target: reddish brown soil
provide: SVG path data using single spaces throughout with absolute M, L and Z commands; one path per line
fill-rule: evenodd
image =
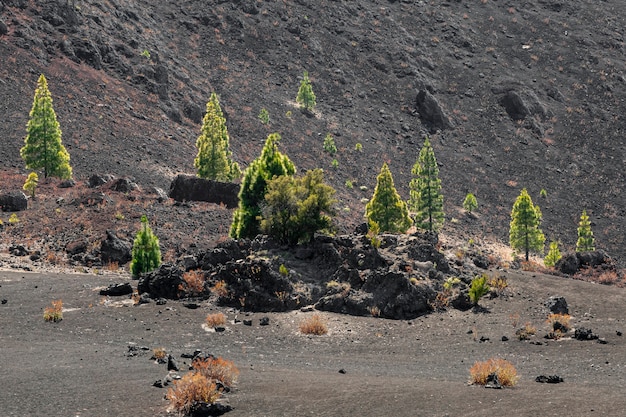
M 207 314 L 218 309 L 206 304 L 192 311 L 179 302 L 134 306 L 124 297 L 114 299 L 98 296 L 98 288 L 128 279 L 116 274 L 101 275 L 0 272 L 0 298 L 8 300 L 0 306 L 0 332 L 2 339 L 3 371 L 0 375 L 0 401 L 4 416 L 165 416 L 168 404 L 164 399 L 165 390 L 151 386 L 154 381 L 167 375 L 167 368 L 149 359 L 153 348 L 162 347 L 174 356 L 183 369 L 188 362 L 179 355 L 198 349 L 233 360 L 241 372 L 237 388 L 224 399 L 235 409 L 228 416 L 359 415 L 367 416 L 550 415 L 558 416 L 619 415 L 626 406 L 624 396 L 626 356 L 625 338 L 616 334 L 626 329 L 623 311 L 624 289 L 528 273 L 505 273 L 509 283 L 507 296 L 481 302 L 487 313 L 451 311 L 433 314 L 408 322 L 320 313 L 327 323 L 330 332 L 324 336 L 306 336 L 299 333 L 298 324 L 312 313 L 297 312 L 248 315 L 223 308 L 229 320 L 224 333 L 207 332 L 202 325 Z M 573 326 L 590 328 L 608 343 L 577 341 L 568 337 L 555 341 L 542 338 L 547 333 L 545 301 L 551 295 L 563 295 L 569 303 Z M 494 357 L 507 359 L 516 366 L 521 380 L 514 388 L 496 390 L 467 385 L 471 364 Z M 42 317 L 43 310 L 53 299 L 62 299 L 66 310 L 60 323 L 45 323 Z M 516 340 L 511 317 L 519 314 L 519 327 L 527 321 L 537 327 L 537 335 L 529 341 Z M 536 375 L 560 375 L 565 381 L 557 386 L 534 382 Z M 132 344 L 149 348 L 143 355 L 128 357 L 128 346 Z M 252 319 L 253 325 L 234 324 L 234 319 Z M 270 317 L 269 326 L 258 326 L 262 316 Z

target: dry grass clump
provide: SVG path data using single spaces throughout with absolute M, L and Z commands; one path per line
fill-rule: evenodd
M 316 314 L 306 319 L 301 323 L 299 327 L 300 331 L 304 334 L 323 335 L 328 333 L 328 330 L 326 324 L 322 318 L 317 314 Z
M 190 296 L 196 296 L 202 294 L 204 291 L 205 278 L 203 272 L 198 270 L 194 270 L 185 272 L 182 276 L 184 283 L 179 284 L 178 289 L 181 292 L 186 294 Z
M 216 282 L 214 286 L 211 288 L 211 292 L 218 296 L 219 297 L 224 298 L 228 298 L 230 294 L 227 287 L 227 283 L 225 281 L 221 280 L 217 282 Z
M 527 322 L 524 327 L 521 328 L 516 331 L 516 336 L 517 336 L 519 340 L 526 340 L 530 339 L 530 337 L 536 334 L 536 328 L 529 322 Z
M 63 304 L 62 300 L 59 299 L 51 302 L 52 306 L 44 309 L 43 317 L 45 321 L 50 322 L 60 322 L 63 318 L 62 310 Z
M 161 347 L 158 347 L 153 349 L 153 354 L 152 359 L 155 360 L 159 361 L 163 361 L 167 358 L 167 353 L 165 349 Z
M 217 384 L 198 372 L 190 372 L 183 376 L 180 380 L 174 381 L 174 386 L 167 391 L 166 398 L 176 411 L 184 415 L 188 415 L 195 405 L 202 402 L 211 404 L 216 402 L 220 397 L 222 393 L 217 387 Z
M 625 284 L 621 278 L 620 274 L 617 270 L 613 269 L 589 268 L 583 268 L 577 273 L 572 277 L 579 280 L 598 283 L 605 285 L 613 285 L 624 288 Z M 624 272 L 622 270 L 622 275 Z
M 472 384 L 485 385 L 488 381 L 490 375 L 495 374 L 497 377 L 499 383 L 503 386 L 514 386 L 518 379 L 517 371 L 513 365 L 509 361 L 502 359 L 496 359 L 492 358 L 482 362 L 476 362 L 469 370 Z
M 488 279 L 488 284 L 492 292 L 498 296 L 502 296 L 508 286 L 507 277 L 497 275 L 492 277 Z
M 223 326 L 226 322 L 226 317 L 222 312 L 218 313 L 208 314 L 205 320 L 205 322 L 208 326 L 213 328 L 219 326 Z
M 571 316 L 568 314 L 554 313 L 549 315 L 546 321 L 550 326 L 550 331 L 547 336 L 547 337 L 555 340 L 560 339 L 563 335 L 569 331 L 571 327 L 570 324 Z
M 218 381 L 223 385 L 230 388 L 236 383 L 239 375 L 239 371 L 232 361 L 218 357 L 208 356 L 210 357 L 199 358 L 193 359 L 192 366 L 193 370 L 201 374 L 210 380 Z

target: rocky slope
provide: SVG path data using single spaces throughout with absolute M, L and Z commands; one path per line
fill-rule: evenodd
M 510 209 L 521 188 L 525 186 L 542 209 L 547 237 L 561 240 L 570 250 L 575 242 L 576 224 L 583 207 L 590 214 L 598 245 L 622 260 L 626 254 L 624 232 L 624 96 L 626 91 L 624 40 L 626 5 L 618 0 L 600 2 L 537 0 L 522 3 L 487 0 L 479 2 L 375 1 L 213 1 L 208 4 L 195 0 L 168 2 L 112 0 L 102 1 L 4 0 L 0 4 L 0 105 L 4 122 L 0 127 L 4 141 L 0 158 L 7 172 L 25 174 L 19 153 L 37 76 L 46 73 L 77 179 L 84 179 L 95 172 L 134 177 L 140 184 L 166 187 L 175 173 L 191 171 L 204 104 L 212 91 L 218 92 L 227 117 L 234 156 L 244 167 L 256 157 L 268 132 L 279 131 L 283 137 L 282 146 L 301 171 L 322 166 L 340 198 L 340 230 L 350 230 L 361 221 L 364 198 L 370 198 L 381 163 L 388 160 L 400 193 L 407 199 L 410 173 L 425 134 L 431 135 L 441 172 L 447 219 L 444 232 L 479 242 L 493 240 L 507 241 Z M 309 71 L 318 103 L 314 118 L 301 114 L 293 104 L 303 70 Z M 477 218 L 467 218 L 460 207 L 466 192 L 475 192 L 480 205 Z M 333 134 L 338 146 L 338 170 L 331 167 L 332 158 L 323 152 L 322 141 L 327 132 Z M 270 126 L 262 125 L 257 116 L 262 107 L 270 111 Z M 547 190 L 547 199 L 539 198 L 540 189 Z M 362 152 L 355 151 L 355 144 L 362 143 Z

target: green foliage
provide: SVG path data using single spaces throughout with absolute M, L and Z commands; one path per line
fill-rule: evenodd
M 142 56 L 149 60 L 151 57 L 151 56 L 150 52 L 146 49 L 145 49 L 141 52 L 141 56 Z
M 414 213 L 414 222 L 418 228 L 430 231 L 436 231 L 440 230 L 444 222 L 443 199 L 441 192 L 441 182 L 439 178 L 439 171 L 433 149 L 427 136 L 423 146 L 420 151 L 418 159 L 412 169 L 413 178 L 410 183 L 410 198 L 408 202 L 409 209 Z
M 362 144 L 360 143 L 356 143 L 355 147 L 355 151 L 360 152 L 362 152 Z
M 369 223 L 373 222 L 377 223 L 381 231 L 393 233 L 404 233 L 411 225 L 411 221 L 406 204 L 400 197 L 395 188 L 392 175 L 386 163 L 384 163 L 377 178 L 377 184 L 372 199 L 366 204 L 366 216 Z
M 141 218 L 142 227 L 135 237 L 134 244 L 132 250 L 132 260 L 130 264 L 130 268 L 132 275 L 136 277 L 142 274 L 153 270 L 159 267 L 161 263 L 161 254 L 159 246 L 159 241 L 148 224 L 148 219 L 144 214 Z
M 526 189 L 523 189 L 515 202 L 511 213 L 510 232 L 509 242 L 512 248 L 516 250 L 521 249 L 525 251 L 525 260 L 529 261 L 529 251 L 534 250 L 543 254 L 545 237 L 539 227 L 541 222 L 542 216 L 539 206 L 534 206 L 531 198 Z
M 292 117 L 292 112 L 293 111 L 289 110 L 285 113 L 285 116 L 289 119 L 293 118 Z
M 548 253 L 544 259 L 544 265 L 547 267 L 554 267 L 555 265 L 562 256 L 559 249 L 559 245 L 557 241 L 551 241 L 549 247 Z
M 337 159 L 336 158 L 331 161 L 331 166 L 333 169 L 337 169 L 339 165 L 339 163 Z
M 588 216 L 585 209 L 583 211 L 580 218 L 579 226 L 577 230 L 578 237 L 576 247 L 576 252 L 595 251 L 595 240 L 591 228 L 591 224 Z
M 34 199 L 35 195 L 36 188 L 38 184 L 38 176 L 35 172 L 31 172 L 28 176 L 23 186 L 23 189 L 28 192 L 31 196 Z
M 487 282 L 487 277 L 484 273 L 483 275 L 474 278 L 471 283 L 468 293 L 470 300 L 474 305 L 478 305 L 479 300 L 491 290 Z
M 379 248 L 381 244 L 381 240 L 378 236 L 380 232 L 380 228 L 379 224 L 375 221 L 371 220 L 369 220 L 368 225 L 368 231 L 367 236 L 370 240 L 370 244 L 375 248 Z
M 289 271 L 287 267 L 283 264 L 282 263 L 279 267 L 279 272 L 282 276 L 286 276 L 285 277 L 289 275 Z
M 460 278 L 456 277 L 448 277 L 444 282 L 443 286 L 445 290 L 451 290 L 461 282 Z
M 14 225 L 20 222 L 20 220 L 16 213 L 12 213 L 10 216 L 8 221 L 10 225 Z
M 200 178 L 222 181 L 231 181 L 240 177 L 241 173 L 239 166 L 232 158 L 232 155 L 229 149 L 229 136 L 226 124 L 226 120 L 221 109 L 217 94 L 212 93 L 206 107 L 206 113 L 203 119 L 203 124 L 201 129 L 201 133 L 196 142 L 198 153 L 194 161 L 194 165 Z
M 269 113 L 266 108 L 262 108 L 259 113 L 258 117 L 262 124 L 266 125 L 268 124 L 270 120 Z
M 293 175 L 296 168 L 287 156 L 278 151 L 278 144 L 281 138 L 277 132 L 269 135 L 259 157 L 253 161 L 244 172 L 239 195 L 239 205 L 234 214 L 229 235 L 234 238 L 253 238 L 260 232 L 261 206 L 264 202 L 267 186 L 267 182 L 275 177 L 286 175 Z
M 472 193 L 468 193 L 465 198 L 463 202 L 463 207 L 467 212 L 471 214 L 478 206 L 476 197 Z
M 311 83 L 307 71 L 304 71 L 296 99 L 296 101 L 299 105 L 301 109 L 311 112 L 316 105 L 316 97 L 313 91 Z
M 547 192 L 546 190 L 542 188 L 540 191 L 540 197 L 545 198 L 547 198 Z
M 293 245 L 305 241 L 311 241 L 317 231 L 331 228 L 332 222 L 332 217 L 335 213 L 333 209 L 335 190 L 323 182 L 323 169 L 308 171 L 301 179 L 285 175 L 279 176 L 267 182 L 267 191 L 265 195 L 265 203 L 262 210 L 263 216 L 261 223 L 261 230 L 265 233 L 276 238 L 282 243 Z
M 69 162 L 71 157 L 63 145 L 61 139 L 62 133 L 53 108 L 52 99 L 45 76 L 42 74 L 39 78 L 27 127 L 27 134 L 24 147 L 20 149 L 20 154 L 26 165 L 27 169 L 35 170 L 43 169 L 45 178 L 52 177 L 67 179 L 72 178 L 72 169 Z
M 329 133 L 325 136 L 323 144 L 323 149 L 331 155 L 334 155 L 337 151 L 337 149 L 333 136 Z
M 350 180 L 346 180 L 345 184 L 346 188 L 351 189 L 353 189 L 353 185 L 354 186 L 352 181 Z

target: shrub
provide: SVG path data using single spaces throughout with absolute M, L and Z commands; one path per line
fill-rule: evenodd
M 556 241 L 551 241 L 549 247 L 549 251 L 547 255 L 544 259 L 544 265 L 547 267 L 554 267 L 558 260 L 562 257 L 559 248 L 559 243 Z
M 159 246 L 159 241 L 148 224 L 147 218 L 144 214 L 141 218 L 142 227 L 141 230 L 137 233 L 132 250 L 132 260 L 130 266 L 131 273 L 135 277 L 158 268 L 161 263 L 161 254 Z
M 514 386 L 518 379 L 516 368 L 508 361 L 503 359 L 493 359 L 493 358 L 483 362 L 476 362 L 470 369 L 471 384 L 484 385 L 488 382 L 489 376 L 493 374 L 497 376 L 499 383 L 503 386 Z
M 476 197 L 472 193 L 468 193 L 465 198 L 463 202 L 463 207 L 467 212 L 471 214 L 478 206 Z
M 167 353 L 165 349 L 161 347 L 158 347 L 153 349 L 153 354 L 152 359 L 155 360 L 159 361 L 163 361 L 167 358 Z
M 38 176 L 35 172 L 31 172 L 28 176 L 23 186 L 23 190 L 27 191 L 33 199 L 35 195 L 36 188 L 38 184 Z
M 523 340 L 527 340 L 532 336 L 536 334 L 536 328 L 529 322 L 527 322 L 523 328 L 521 328 L 516 331 L 516 335 L 520 341 Z
M 285 277 L 289 275 L 289 271 L 287 267 L 283 264 L 282 263 L 279 267 L 279 273 L 283 276 Z
M 350 180 L 346 180 L 345 184 L 346 188 L 351 189 L 353 189 L 353 185 L 354 186 L 352 181 Z
M 313 91 L 309 76 L 307 71 L 304 71 L 303 75 L 297 95 L 296 101 L 301 109 L 311 113 L 316 105 L 316 97 Z
M 12 213 L 14 214 L 11 214 L 8 221 L 10 225 L 14 225 L 20 222 L 20 220 L 16 213 Z
M 191 296 L 196 296 L 202 294 L 204 291 L 205 278 L 202 271 L 194 270 L 185 272 L 182 276 L 184 283 L 179 284 L 178 290 L 187 294 Z
M 262 108 L 259 113 L 258 117 L 262 124 L 266 125 L 268 124 L 270 120 L 269 113 L 266 108 Z
M 491 277 L 488 281 L 488 285 L 491 291 L 493 291 L 496 295 L 500 296 L 504 294 L 505 289 L 508 287 L 508 283 L 506 277 L 502 276 L 493 276 L 495 277 Z
M 546 321 L 550 326 L 550 330 L 547 337 L 555 340 L 560 338 L 566 333 L 570 330 L 570 324 L 571 316 L 568 314 L 557 313 L 549 314 Z
M 192 363 L 192 368 L 194 370 L 210 380 L 214 380 L 218 381 L 225 386 L 230 388 L 236 383 L 239 375 L 239 371 L 232 361 L 218 357 L 209 356 L 202 358 L 195 358 Z
M 476 307 L 480 299 L 489 292 L 490 288 L 487 282 L 487 276 L 484 274 L 479 277 L 474 278 L 471 283 L 468 293 L 470 300 Z
M 360 152 L 362 152 L 362 144 L 360 143 L 356 143 L 355 147 L 355 151 Z
M 63 304 L 62 300 L 59 299 L 51 302 L 52 306 L 50 307 L 45 307 L 43 317 L 45 321 L 50 322 L 60 322 L 63 318 L 62 310 Z
M 305 334 L 322 335 L 327 334 L 328 330 L 326 324 L 318 314 L 316 314 L 311 317 L 306 319 L 300 324 L 299 328 L 302 333 Z
M 221 281 L 216 282 L 214 286 L 211 288 L 211 292 L 219 297 L 224 298 L 228 298 L 230 295 L 229 290 L 228 292 L 227 283 L 223 280 L 219 280 Z
M 211 404 L 215 403 L 221 396 L 221 391 L 217 389 L 217 384 L 198 372 L 190 372 L 183 376 L 180 380 L 174 381 L 174 387 L 169 389 L 166 395 L 166 398 L 177 412 L 185 415 L 189 413 L 195 405 L 201 402 L 205 402 Z
M 207 315 L 205 321 L 207 325 L 208 326 L 212 328 L 224 325 L 226 322 L 226 317 L 223 313 L 219 312 L 221 313 L 216 313 Z
M 329 132 L 325 137 L 324 139 L 323 146 L 324 151 L 328 152 L 330 155 L 334 155 L 337 151 L 337 148 L 333 137 Z

